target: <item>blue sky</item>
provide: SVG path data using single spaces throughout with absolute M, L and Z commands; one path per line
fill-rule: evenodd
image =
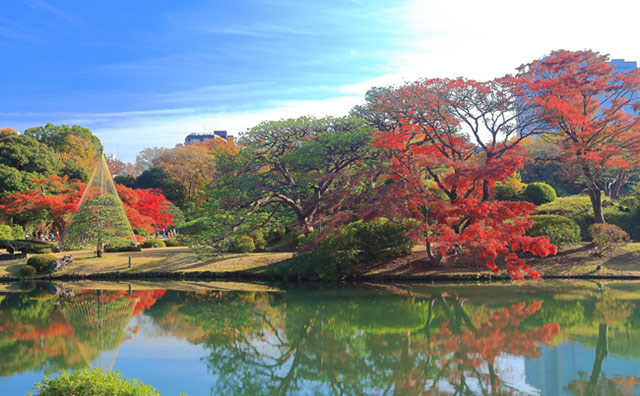
M 182 141 L 187 133 L 224 128 L 236 135 L 261 121 L 304 115 L 344 114 L 362 99 L 370 86 L 395 84 L 421 77 L 466 77 L 486 79 L 512 72 L 516 66 L 540 57 L 554 49 L 594 49 L 622 59 L 640 60 L 640 48 L 635 42 L 634 19 L 639 7 L 632 0 L 612 0 L 605 9 L 603 3 L 541 0 L 536 7 L 518 8 L 513 1 L 412 1 L 340 0 L 310 1 L 214 1 L 122 0 L 96 1 L 17 0 L 0 2 L 0 50 L 4 57 L 0 67 L 0 126 L 21 130 L 50 122 L 87 126 L 103 140 L 108 152 L 114 151 L 124 160 L 133 161 L 139 149 L 150 146 L 172 146 Z

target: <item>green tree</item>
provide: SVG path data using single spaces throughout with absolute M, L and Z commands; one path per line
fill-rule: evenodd
M 0 164 L 0 197 L 2 197 L 13 193 L 25 191 L 33 188 L 33 183 L 30 182 L 30 179 L 38 177 L 36 173 L 22 172 L 12 167 Z
M 130 237 L 133 235 L 130 223 L 127 218 L 122 204 L 116 195 L 106 194 L 95 197 L 88 201 L 74 213 L 70 224 L 66 231 L 63 240 L 63 247 L 66 249 L 87 247 L 96 245 L 98 254 L 100 256 L 104 246 L 117 247 L 126 246 L 134 242 Z
M 61 163 L 59 158 L 55 152 L 35 139 L 28 136 L 4 132 L 0 134 L 0 165 L 4 165 L 15 169 L 21 172 L 28 172 L 35 173 L 45 176 L 57 174 L 61 167 Z
M 136 179 L 134 186 L 134 188 L 140 189 L 159 188 L 167 199 L 179 206 L 184 206 L 187 192 L 185 187 L 177 180 L 168 175 L 165 171 L 160 168 L 155 167 L 143 172 Z
M 331 196 L 346 188 L 344 181 L 350 173 L 369 153 L 369 143 L 372 137 L 372 129 L 365 126 L 363 120 L 353 117 L 329 117 L 318 119 L 311 117 L 302 117 L 297 119 L 264 122 L 249 130 L 241 139 L 242 150 L 232 154 L 222 154 L 217 158 L 216 175 L 209 188 L 209 194 L 212 198 L 207 205 L 207 217 L 226 216 L 227 227 L 218 228 L 234 232 L 257 214 L 267 214 L 266 219 L 270 219 L 283 208 L 291 212 L 299 228 L 306 232 L 312 230 L 315 222 L 331 205 Z M 228 237 L 221 234 L 220 238 Z
M 40 142 L 52 148 L 56 151 L 61 152 L 65 150 L 65 147 L 68 143 L 68 136 L 74 136 L 86 139 L 92 143 L 97 154 L 101 151 L 102 145 L 100 141 L 89 129 L 76 125 L 71 126 L 65 125 L 58 126 L 48 123 L 45 126 L 35 127 L 25 130 L 24 134 L 35 139 Z

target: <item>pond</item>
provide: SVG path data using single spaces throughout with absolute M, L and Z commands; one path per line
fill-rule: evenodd
M 54 375 L 62 370 L 92 366 L 121 371 L 126 378 L 138 378 L 166 395 L 309 395 L 506 394 L 547 395 L 639 395 L 640 391 L 640 282 L 537 282 L 478 284 L 372 284 L 352 286 L 279 286 L 223 284 L 181 284 L 181 292 L 163 284 L 128 285 L 36 284 L 4 285 L 0 297 L 0 395 L 24 395 L 46 375 Z

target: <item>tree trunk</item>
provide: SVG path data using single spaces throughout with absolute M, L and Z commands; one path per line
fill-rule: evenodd
M 442 263 L 443 259 L 443 255 L 441 254 L 434 254 L 432 250 L 431 243 L 427 242 L 426 243 L 426 247 L 427 255 L 429 259 L 429 263 L 433 266 L 440 266 Z
M 602 370 L 602 365 L 605 359 L 608 354 L 608 324 L 602 323 L 599 325 L 598 338 L 596 348 L 596 358 L 595 358 L 589 383 L 586 389 L 590 392 L 587 394 L 593 394 L 597 388 L 597 384 Z
M 595 223 L 606 223 L 603 213 L 602 202 L 602 197 L 601 190 L 597 188 L 593 188 L 589 187 L 589 193 L 594 212 Z
M 620 170 L 618 173 L 617 177 L 613 184 L 611 188 L 610 197 L 613 200 L 617 201 L 622 187 L 628 180 L 629 176 L 629 172 L 626 170 Z

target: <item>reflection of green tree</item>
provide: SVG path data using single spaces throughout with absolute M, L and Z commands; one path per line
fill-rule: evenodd
M 585 373 L 580 373 L 580 379 L 572 382 L 568 385 L 566 389 L 573 394 L 593 396 L 602 395 L 621 395 L 628 394 L 623 387 L 630 382 L 638 382 L 640 378 L 628 378 L 622 382 L 619 378 L 612 378 L 605 375 L 602 371 L 602 365 L 609 352 L 609 329 L 610 325 L 624 321 L 631 315 L 635 307 L 634 304 L 628 301 L 621 301 L 617 299 L 609 292 L 603 292 L 599 299 L 595 302 L 594 319 L 598 324 L 598 335 L 596 345 L 595 357 L 591 374 L 587 380 Z M 633 393 L 633 387 L 629 388 Z
M 137 301 L 120 294 L 98 291 L 99 292 L 83 293 L 65 301 L 61 308 L 62 313 L 67 322 L 74 330 L 78 343 L 82 344 L 82 348 L 89 346 L 92 351 L 106 351 L 115 349 L 119 346 L 125 335 L 125 330 Z
M 277 297 L 257 294 L 235 293 L 222 293 L 211 295 L 205 306 L 201 295 L 197 297 L 198 303 L 186 303 L 180 311 L 209 331 L 206 344 L 211 353 L 205 360 L 218 379 L 212 393 L 243 395 L 257 394 L 274 395 L 294 394 L 302 390 L 309 394 L 376 394 L 380 393 L 419 394 L 438 391 L 436 383 L 449 382 L 463 394 L 470 392 L 469 382 L 480 384 L 488 394 L 499 394 L 507 389 L 501 387 L 498 375 L 493 368 L 493 359 L 501 350 L 502 344 L 489 344 L 490 355 L 484 358 L 482 368 L 473 365 L 478 354 L 475 338 L 489 339 L 494 327 L 472 323 L 469 313 L 476 308 L 461 299 L 444 297 L 438 293 L 416 297 L 377 292 L 350 290 L 333 295 L 329 292 L 293 292 Z M 503 339 L 513 340 L 513 345 L 504 346 L 506 352 L 532 353 L 539 338 L 536 332 L 518 332 L 516 323 L 499 329 L 508 333 Z M 457 338 L 471 350 L 456 351 L 457 344 L 448 342 Z M 523 318 L 531 314 L 521 312 Z
M 63 243 L 65 249 L 92 247 L 98 245 L 100 249 L 102 245 L 115 247 L 126 246 L 134 242 L 132 229 L 126 215 L 122 204 L 116 195 L 108 194 L 103 194 L 89 200 L 74 213 L 72 218 L 71 223 L 65 232 Z
M 121 294 L 112 292 L 96 293 L 90 292 L 64 298 L 48 293 L 48 286 L 39 287 L 27 294 L 15 294 L 7 296 L 0 303 L 0 376 L 9 376 L 29 370 L 43 370 L 47 375 L 61 370 L 85 367 L 103 351 L 117 348 L 125 335 L 125 329 L 137 300 Z

